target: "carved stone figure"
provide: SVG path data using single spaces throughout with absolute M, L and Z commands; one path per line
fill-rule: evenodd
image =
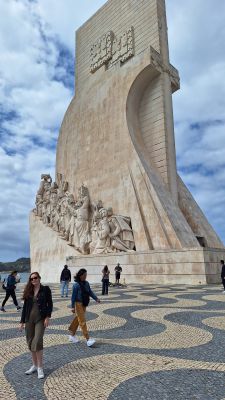
M 67 203 L 67 197 L 64 195 L 59 202 L 58 206 L 59 205 L 58 209 L 59 213 L 59 221 L 58 219 L 59 232 L 62 238 L 63 237 L 64 237 L 66 230 L 66 221 Z
M 37 193 L 39 195 L 43 195 L 45 191 L 51 188 L 52 179 L 50 175 L 48 174 L 42 174 L 41 176 L 41 180 L 39 189 Z
M 53 227 L 55 214 L 55 210 L 57 206 L 58 200 L 58 198 L 57 189 L 56 189 L 52 187 L 51 191 L 50 192 L 50 221 L 49 226 Z
M 50 199 L 51 193 L 49 189 L 46 189 L 44 192 L 43 197 L 43 201 L 45 204 L 45 222 L 43 223 L 48 224 L 50 223 L 51 208 Z M 46 185 L 46 188 L 48 188 L 50 187 Z
M 126 251 L 132 251 L 135 247 L 133 234 L 132 229 L 130 225 L 130 218 L 118 215 L 112 215 L 109 221 L 110 226 L 111 230 L 110 236 L 111 240 L 111 246 L 113 250 Z
M 97 223 L 101 220 L 101 216 L 99 210 L 104 207 L 103 206 L 101 199 L 100 201 L 99 199 L 97 203 L 93 203 L 92 208 L 93 208 L 92 225 L 95 224 L 99 224 Z
M 108 253 L 112 252 L 111 248 L 110 239 L 110 227 L 108 219 L 107 210 L 103 208 L 99 210 L 99 211 L 101 218 L 98 225 L 97 226 L 97 239 L 96 244 L 94 248 L 93 253 L 96 254 Z M 93 248 L 93 243 L 92 246 Z
M 36 197 L 35 206 L 36 206 L 34 210 L 34 213 L 41 218 L 42 216 L 42 204 L 43 200 L 42 199 L 42 195 L 37 194 Z
M 84 254 L 88 253 L 87 245 L 91 242 L 91 238 L 89 230 L 89 223 L 90 205 L 90 201 L 88 192 L 87 188 L 86 188 L 82 185 L 80 189 L 79 190 L 79 200 L 76 205 L 78 207 L 75 212 L 75 216 L 76 216 L 75 220 L 73 238 L 73 244 L 77 250 Z
M 63 178 L 62 174 L 57 174 L 58 193 L 59 198 L 63 197 L 68 190 L 68 182 L 63 180 Z
M 71 216 L 67 230 L 67 239 L 68 243 L 70 246 L 74 246 L 74 233 L 76 221 L 76 210 L 77 209 L 73 208 L 73 212 Z
M 57 205 L 53 212 L 52 213 L 52 226 L 53 230 L 56 230 L 54 231 L 59 232 L 59 227 L 60 211 L 60 207 L 58 203 Z
M 41 181 L 39 189 L 37 193 L 34 213 L 41 218 L 42 222 L 60 234 L 60 237 L 68 242 L 68 244 L 83 254 L 87 254 L 92 253 L 97 254 L 114 252 L 119 251 L 131 251 L 135 248 L 130 218 L 119 215 L 113 215 L 112 208 L 104 209 L 101 199 L 91 205 L 88 188 L 83 185 L 79 188 L 77 202 L 74 197 L 68 190 L 68 183 L 64 180 L 61 174 L 57 174 L 57 182 L 52 183 L 52 178 L 48 173 L 41 176 Z
M 47 211 L 47 203 L 48 202 L 44 201 L 42 203 L 42 218 L 41 218 L 44 224 L 48 224 Z

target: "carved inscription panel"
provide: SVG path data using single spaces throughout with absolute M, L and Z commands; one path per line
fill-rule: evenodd
M 95 43 L 91 46 L 91 64 L 90 69 L 92 73 L 104 65 L 108 67 L 118 62 L 123 63 L 129 59 L 130 57 L 134 56 L 134 28 L 130 27 L 120 36 L 116 37 L 112 31 L 109 32 L 104 35 Z
M 112 48 L 113 36 L 113 32 L 110 31 L 97 40 L 98 41 L 91 46 L 91 72 L 94 72 L 103 65 L 107 63 L 112 57 Z

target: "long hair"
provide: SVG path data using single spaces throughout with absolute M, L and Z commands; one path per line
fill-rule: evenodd
M 35 274 L 40 280 L 41 278 L 41 277 L 38 272 L 32 272 L 29 276 L 28 282 L 27 283 L 24 289 L 23 295 L 22 298 L 24 300 L 30 298 L 28 297 L 33 297 L 34 293 L 34 287 L 31 281 L 31 276 Z
M 79 270 L 75 276 L 75 281 L 77 282 L 81 282 L 81 281 L 80 277 L 86 273 L 87 273 L 87 270 L 83 268 Z
M 13 276 L 15 274 L 17 274 L 17 271 L 15 270 L 11 272 L 10 275 Z
M 105 273 L 108 272 L 108 266 L 106 264 L 103 269 L 103 270 Z

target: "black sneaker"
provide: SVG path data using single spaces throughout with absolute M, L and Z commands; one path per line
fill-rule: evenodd
M 17 306 L 17 310 L 20 310 L 22 307 L 21 306 Z
M 1 307 L 1 311 L 4 312 L 5 312 L 7 311 L 3 308 L 5 307 Z

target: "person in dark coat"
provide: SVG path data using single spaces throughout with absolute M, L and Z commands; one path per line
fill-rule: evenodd
M 66 289 L 66 297 L 68 297 L 68 294 L 69 284 L 71 281 L 71 274 L 70 270 L 69 270 L 67 265 L 65 265 L 63 270 L 62 270 L 60 278 L 61 286 L 61 297 L 64 297 L 64 292 Z
M 27 376 L 37 372 L 39 379 L 44 378 L 43 365 L 43 339 L 45 328 L 47 328 L 49 324 L 49 320 L 51 317 L 53 307 L 51 289 L 47 286 L 43 286 L 40 282 L 41 278 L 38 272 L 31 273 L 27 284 L 24 290 L 23 297 L 24 303 L 22 311 L 20 328 L 21 330 L 25 327 L 26 336 L 28 347 L 31 352 L 33 364 L 25 373 Z
M 115 268 L 115 284 L 119 286 L 120 283 L 119 283 L 121 275 L 122 269 L 122 268 L 119 263 L 118 263 Z
M 8 277 L 5 289 L 6 290 L 6 294 L 1 307 L 1 311 L 6 312 L 5 308 L 4 307 L 10 296 L 12 297 L 15 307 L 16 305 L 17 310 L 21 309 L 21 308 L 18 304 L 15 291 L 16 287 L 17 280 L 16 279 L 17 275 L 17 271 L 13 271 Z
M 224 294 L 225 292 L 225 267 L 224 260 L 222 260 L 220 261 L 221 265 L 221 278 L 224 289 Z
M 109 279 L 110 272 L 107 265 L 105 265 L 102 271 L 102 295 L 108 295 Z

